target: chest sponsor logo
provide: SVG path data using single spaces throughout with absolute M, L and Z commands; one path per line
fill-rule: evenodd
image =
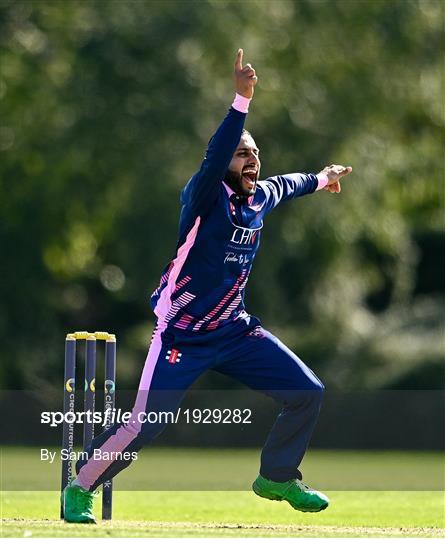
M 230 242 L 240 245 L 245 245 L 254 244 L 259 231 L 251 229 L 234 229 Z

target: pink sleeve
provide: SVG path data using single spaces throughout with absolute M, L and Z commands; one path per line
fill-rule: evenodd
M 316 189 L 316 191 L 323 189 L 328 183 L 329 180 L 327 174 L 322 172 L 321 172 L 316 175 L 318 180 L 318 185 Z
M 232 107 L 236 110 L 243 113 L 248 113 L 249 104 L 251 100 L 250 99 L 236 93 L 233 103 L 232 102 Z

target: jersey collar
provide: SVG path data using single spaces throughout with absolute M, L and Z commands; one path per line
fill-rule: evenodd
M 231 196 L 235 194 L 235 193 L 224 181 L 222 182 L 225 188 L 229 198 L 229 200 Z M 247 202 L 249 206 L 250 205 L 253 203 L 254 195 L 251 195 L 251 196 L 247 198 Z

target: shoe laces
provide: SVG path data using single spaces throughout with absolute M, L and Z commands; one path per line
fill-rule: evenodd
M 74 499 L 75 513 L 92 513 L 93 507 L 93 499 L 97 496 L 98 492 L 91 492 L 84 490 L 78 489 L 76 491 L 76 495 Z
M 296 479 L 295 482 L 299 488 L 303 491 L 312 491 L 312 488 L 311 488 L 300 480 L 298 479 Z

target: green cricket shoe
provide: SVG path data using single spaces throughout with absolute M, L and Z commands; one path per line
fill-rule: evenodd
M 93 514 L 93 499 L 97 496 L 97 492 L 91 492 L 77 485 L 73 485 L 72 481 L 64 490 L 62 494 L 62 501 L 64 512 L 64 521 L 72 523 L 96 523 L 95 517 Z
M 252 488 L 255 493 L 261 497 L 272 500 L 281 501 L 285 500 L 295 509 L 304 512 L 318 512 L 327 508 L 329 504 L 329 500 L 327 496 L 320 492 L 312 489 L 307 486 L 298 479 L 280 483 L 269 480 L 259 475 L 257 479 L 253 482 Z

